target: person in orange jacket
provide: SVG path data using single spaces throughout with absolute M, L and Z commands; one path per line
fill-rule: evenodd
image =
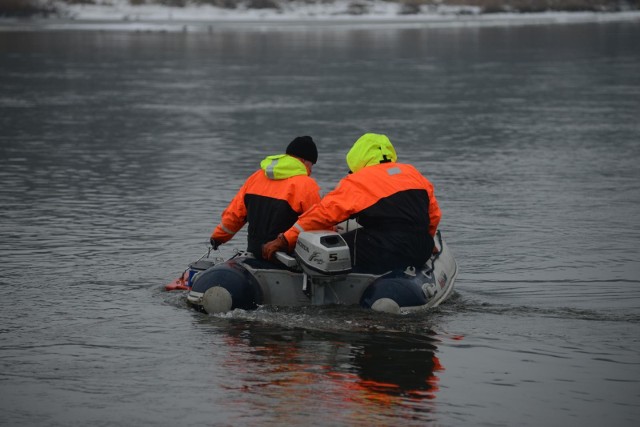
M 435 196 L 432 183 L 411 165 L 396 162 L 397 158 L 396 151 L 386 135 L 367 133 L 357 140 L 345 157 L 351 173 L 341 180 L 336 188 L 325 196 L 322 201 L 300 216 L 293 226 L 263 246 L 263 258 L 272 259 L 276 251 L 293 251 L 300 231 L 330 229 L 339 223 L 348 219 L 356 219 L 361 227 L 342 236 L 349 246 L 354 271 L 380 274 L 390 270 L 411 266 L 420 267 L 430 258 L 434 249 L 434 236 L 441 217 L 441 212 Z
M 253 253 L 256 258 L 262 258 L 261 246 L 270 241 L 293 225 L 301 214 L 320 201 L 320 188 L 314 179 L 310 177 L 313 165 L 317 162 L 318 156 L 316 144 L 310 136 L 300 136 L 291 141 L 286 150 L 286 154 L 268 156 L 260 164 L 260 168 L 248 178 L 222 214 L 221 221 L 215 228 L 210 239 L 211 246 L 216 249 L 231 238 L 248 222 L 248 242 L 247 251 Z

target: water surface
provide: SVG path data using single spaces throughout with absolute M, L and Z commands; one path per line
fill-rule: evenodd
M 56 32 L 0 33 L 0 425 L 476 425 L 634 425 L 640 414 L 640 167 L 640 73 L 640 27 L 633 23 L 491 28 L 292 28 L 279 31 L 227 30 L 208 33 Z M 394 316 L 341 307 L 293 309 L 267 307 L 210 317 L 188 310 L 183 295 L 163 292 L 162 287 L 205 251 L 208 238 L 227 202 L 265 155 L 279 153 L 295 135 L 313 135 L 321 154 L 313 173 L 326 193 L 348 171 L 343 156 L 360 134 L 371 131 L 388 134 L 401 160 L 415 164 L 434 184 L 443 214 L 441 230 L 460 264 L 456 295 L 436 312 Z M 244 247 L 243 233 L 221 251 L 225 257 Z

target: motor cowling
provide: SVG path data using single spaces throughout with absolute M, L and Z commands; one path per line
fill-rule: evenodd
M 342 275 L 351 272 L 351 261 L 349 247 L 341 235 L 333 231 L 310 231 L 300 233 L 295 249 L 295 254 L 304 272 L 311 276 L 326 275 Z

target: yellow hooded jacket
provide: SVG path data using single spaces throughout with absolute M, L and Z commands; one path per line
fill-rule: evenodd
M 367 133 L 357 140 L 346 156 L 346 161 L 353 173 L 342 179 L 336 188 L 325 196 L 322 201 L 300 216 L 294 226 L 284 233 L 291 249 L 295 246 L 299 233 L 305 231 L 327 229 L 349 218 L 356 218 L 362 227 L 386 232 L 423 233 L 434 236 L 441 217 L 441 212 L 434 193 L 433 184 L 411 165 L 396 162 L 397 156 L 394 147 L 385 135 Z
M 278 234 L 288 229 L 297 220 L 298 216 L 320 201 L 320 189 L 315 180 L 309 176 L 309 172 L 303 162 L 292 156 L 283 154 L 266 157 L 260 164 L 261 168 L 249 177 L 222 214 L 221 222 L 217 225 L 211 237 L 220 243 L 228 242 L 248 221 L 248 251 L 252 252 L 256 257 L 261 258 L 261 245 L 276 238 Z

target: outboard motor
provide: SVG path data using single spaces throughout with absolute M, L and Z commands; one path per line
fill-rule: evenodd
M 295 254 L 298 259 L 303 271 L 313 278 L 327 276 L 343 275 L 351 272 L 351 263 L 349 247 L 341 235 L 336 232 L 330 231 L 312 231 L 310 232 L 301 232 L 298 238 L 297 244 L 295 248 Z
M 309 232 L 300 232 L 295 250 L 295 255 L 304 273 L 303 286 L 303 291 L 311 297 L 312 304 L 326 304 L 325 291 L 326 286 L 345 279 L 347 274 L 351 271 L 351 261 L 349 247 L 340 234 L 332 231 L 313 231 Z

